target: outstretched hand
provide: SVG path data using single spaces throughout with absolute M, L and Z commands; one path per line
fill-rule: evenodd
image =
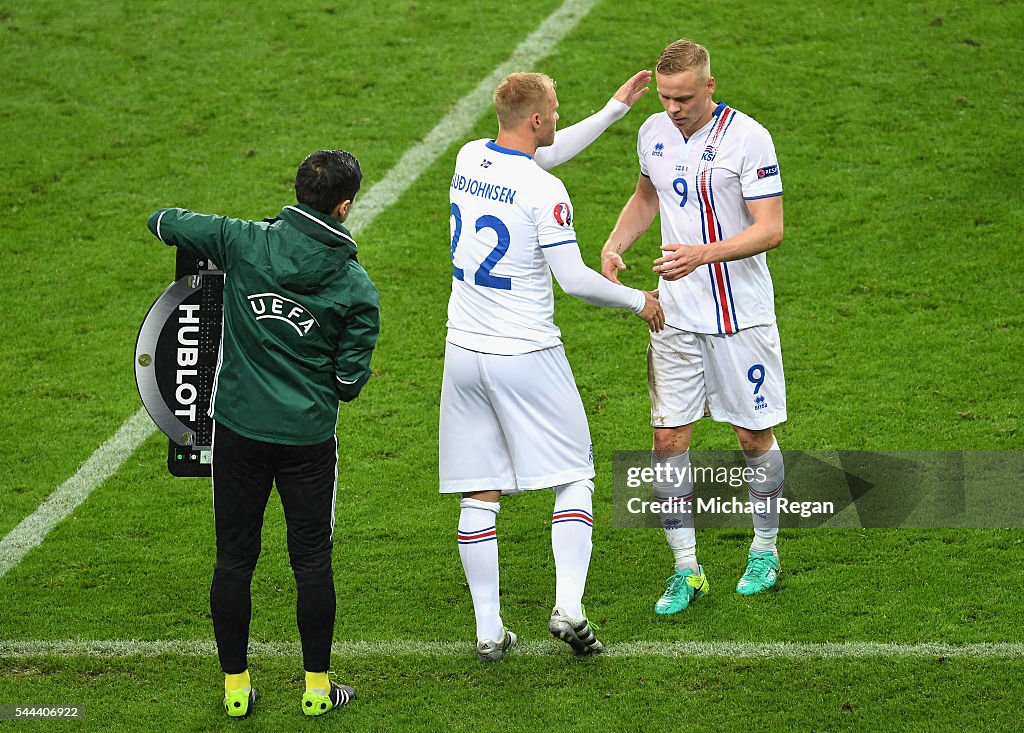
M 614 252 L 608 252 L 602 256 L 601 272 L 604 277 L 614 283 L 621 284 L 617 276 L 618 272 L 626 270 L 627 268 L 619 254 Z
M 645 303 L 643 310 L 636 315 L 648 324 L 650 331 L 655 332 L 660 332 L 664 327 L 665 321 L 664 312 L 658 298 L 658 290 L 652 291 L 644 291 Z
M 648 70 L 642 70 L 634 75 L 619 88 L 613 96 L 613 98 L 631 107 L 637 100 L 646 94 L 649 90 L 647 86 L 650 82 L 652 78 L 652 72 Z

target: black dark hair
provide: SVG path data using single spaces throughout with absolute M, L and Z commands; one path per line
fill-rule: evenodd
M 358 160 L 351 154 L 342 150 L 321 150 L 308 155 L 298 168 L 295 182 L 296 198 L 299 203 L 309 206 L 318 212 L 330 215 L 334 208 L 344 200 L 353 200 L 360 187 L 362 175 Z

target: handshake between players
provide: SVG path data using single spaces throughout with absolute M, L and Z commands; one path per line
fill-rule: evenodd
M 665 322 L 664 312 L 658 298 L 658 290 L 644 291 L 644 308 L 636 315 L 640 318 L 645 321 L 652 332 L 659 332 L 664 328 Z

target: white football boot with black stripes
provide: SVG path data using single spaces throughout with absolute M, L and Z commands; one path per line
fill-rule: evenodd
M 596 637 L 584 611 L 582 619 L 574 619 L 568 616 L 562 608 L 555 607 L 549 620 L 549 630 L 554 637 L 563 641 L 571 647 L 577 656 L 588 656 L 604 652 L 604 646 Z
M 510 630 L 504 628 L 502 638 L 496 641 L 488 640 L 479 641 L 477 645 L 477 653 L 479 660 L 485 662 L 498 661 L 508 652 L 514 649 L 517 645 L 517 636 Z

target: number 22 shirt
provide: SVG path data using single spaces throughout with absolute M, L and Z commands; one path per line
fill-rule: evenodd
M 554 303 L 551 274 L 542 249 L 576 243 L 571 203 L 562 181 L 540 168 L 528 154 L 496 145 L 493 140 L 482 139 L 467 143 L 459 152 L 450 188 L 452 291 L 448 308 L 447 341 L 462 348 L 490 354 L 516 355 L 561 345 L 560 332 L 553 322 Z

